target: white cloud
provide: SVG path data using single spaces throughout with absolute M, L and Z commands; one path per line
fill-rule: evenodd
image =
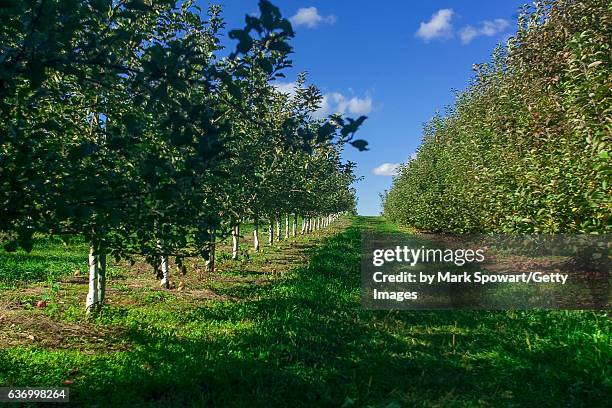
M 464 44 L 466 44 L 470 42 L 479 35 L 479 33 L 477 29 L 472 26 L 469 26 L 469 25 L 462 28 L 459 33 L 461 40 Z
M 347 111 L 352 114 L 360 116 L 361 115 L 365 115 L 369 114 L 372 110 L 372 100 L 369 96 L 365 98 L 360 98 L 354 97 L 349 100 L 347 104 Z
M 343 115 L 348 114 L 358 116 L 369 114 L 373 108 L 373 101 L 370 95 L 362 98 L 355 96 L 349 98 L 338 92 L 324 94 L 320 109 L 313 115 L 317 118 L 323 118 L 335 113 L 338 113 Z
M 274 82 L 273 85 L 278 91 L 291 95 L 295 94 L 295 90 L 296 84 L 295 82 Z
M 323 119 L 330 115 L 337 113 L 344 115 L 360 116 L 369 114 L 373 109 L 373 100 L 371 96 L 367 95 L 363 97 L 354 96 L 348 97 L 339 92 L 332 92 L 323 94 L 320 108 L 312 115 L 318 119 Z M 274 82 L 273 86 L 279 91 L 287 94 L 293 96 L 295 93 L 296 82 Z
M 453 31 L 451 22 L 454 12 L 452 9 L 442 9 L 434 13 L 429 22 L 421 22 L 418 31 L 416 32 L 416 36 L 421 38 L 426 41 L 428 41 L 437 38 L 451 38 L 453 35 Z
M 316 7 L 307 7 L 305 8 L 300 8 L 295 15 L 290 18 L 292 25 L 296 27 L 304 25 L 309 28 L 314 28 L 322 23 L 327 24 L 334 24 L 337 18 L 333 15 L 324 16 L 320 15 Z
M 488 36 L 492 36 L 504 30 L 510 26 L 510 24 L 507 20 L 503 19 L 496 19 L 492 21 L 484 21 L 482 30 L 483 34 Z
M 481 22 L 480 27 L 474 27 L 470 25 L 465 26 L 460 30 L 459 35 L 463 44 L 468 44 L 474 39 L 479 36 L 493 36 L 497 34 L 502 32 L 510 26 L 510 23 L 504 19 L 499 18 L 492 20 L 486 20 Z
M 383 163 L 372 170 L 373 174 L 381 176 L 396 176 L 401 165 L 401 163 Z

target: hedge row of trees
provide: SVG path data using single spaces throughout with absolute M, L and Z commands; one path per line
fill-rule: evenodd
M 224 52 L 220 39 L 224 25 L 219 7 L 211 6 L 206 14 L 191 1 L 147 0 L 27 0 L 0 4 L 0 45 L 0 231 L 7 239 L 6 250 L 32 249 L 34 234 L 81 235 L 90 243 L 90 288 L 86 310 L 96 313 L 104 301 L 106 256 L 119 260 L 141 254 L 148 260 L 165 287 L 169 285 L 169 257 L 185 273 L 184 257 L 203 256 L 214 271 L 214 243 L 233 231 L 236 247 L 241 221 L 254 220 L 256 236 L 260 221 L 277 222 L 285 214 L 298 214 L 307 219 L 328 216 L 353 209 L 355 197 L 349 185 L 355 180 L 352 163 L 341 163 L 340 152 L 347 142 L 363 151 L 367 142 L 352 139 L 365 117 L 354 120 L 333 115 L 321 121 L 312 116 L 321 102 L 321 93 L 301 75 L 291 96 L 277 91 L 273 84 L 291 64 L 289 41 L 294 35 L 291 25 L 269 1 L 261 0 L 259 17 L 247 15 L 244 28 L 230 31 L 228 36 L 238 42 L 233 53 Z
M 423 140 L 415 158 L 404 165 L 389 191 L 383 197 L 384 215 L 392 220 L 426 230 L 450 232 L 609 233 L 612 210 L 610 144 L 612 133 L 612 31 L 610 2 L 603 0 L 560 0 L 538 2 L 520 14 L 517 34 L 507 42 L 507 47 L 496 48 L 490 63 L 475 66 L 476 75 L 468 89 L 460 95 L 444 117 L 437 115 L 425 126 Z

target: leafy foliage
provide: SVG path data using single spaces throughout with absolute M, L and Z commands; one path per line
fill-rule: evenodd
M 569 232 L 609 232 L 612 209 L 610 146 L 612 131 L 612 38 L 610 3 L 602 0 L 571 1 L 539 1 L 533 8 L 522 11 L 516 36 L 509 40 L 506 48 L 497 47 L 490 63 L 475 66 L 476 75 L 468 90 L 459 95 L 445 117 L 437 116 L 425 126 L 423 141 L 416 158 L 405 164 L 389 192 L 383 197 L 385 215 L 392 220 L 426 230 L 462 232 L 525 232 L 546 233 Z
M 82 235 L 97 250 L 104 250 L 118 259 L 142 253 L 155 266 L 160 256 L 207 256 L 216 234 L 223 234 L 235 221 L 251 214 L 289 212 L 321 212 L 323 207 L 299 208 L 300 201 L 286 199 L 304 181 L 301 171 L 318 160 L 318 150 L 338 151 L 353 135 L 365 118 L 343 121 L 335 116 L 319 122 L 311 117 L 321 101 L 321 94 L 313 86 L 299 90 L 293 102 L 273 87 L 273 80 L 283 76 L 282 70 L 291 66 L 289 41 L 294 35 L 291 25 L 269 1 L 260 0 L 260 17 L 246 16 L 244 29 L 230 30 L 229 37 L 239 42 L 230 57 L 221 57 L 220 35 L 224 25 L 219 6 L 211 6 L 206 15 L 193 2 L 104 0 L 29 0 L 22 3 L 6 3 L 0 8 L 2 53 L 0 71 L 0 230 L 8 237 L 6 249 L 32 249 L 34 233 Z M 316 185 L 344 176 L 347 168 L 337 159 L 316 175 Z M 325 206 L 325 210 L 344 211 L 354 206 L 353 198 Z M 348 183 L 336 183 L 336 188 L 349 195 Z

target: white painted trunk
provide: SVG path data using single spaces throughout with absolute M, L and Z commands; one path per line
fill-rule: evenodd
M 276 237 L 277 241 L 280 241 L 281 239 L 281 228 L 280 217 L 276 217 L 275 221 L 276 223 Z
M 98 255 L 94 253 L 94 248 L 90 246 L 89 257 L 89 289 L 86 300 L 86 315 L 89 316 L 96 313 L 96 310 L 99 304 L 98 277 Z
M 255 252 L 256 251 L 259 251 L 260 248 L 259 233 L 258 229 L 259 227 L 258 219 L 256 218 L 254 221 L 254 228 L 253 232 L 254 244 L 253 243 Z
M 272 245 L 274 240 L 273 223 L 272 219 L 270 219 L 268 229 L 268 244 L 271 245 Z
M 233 227 L 232 236 L 232 259 L 237 259 L 239 250 L 240 227 L 240 225 L 238 224 Z
M 158 240 L 156 245 L 162 254 L 160 257 L 160 267 L 162 278 L 160 282 L 160 286 L 167 289 L 170 287 L 169 272 L 169 268 L 168 259 L 167 255 L 163 254 L 163 242 L 164 241 Z
M 296 237 L 298 220 L 298 216 L 295 212 L 293 215 L 292 232 L 292 237 Z
M 289 238 L 289 223 L 290 225 L 289 218 L 289 214 L 286 214 L 285 217 L 285 231 L 284 238 L 287 239 Z
M 168 258 L 165 254 L 160 257 L 160 267 L 162 275 L 162 280 L 161 278 L 160 286 L 167 289 L 170 287 L 169 272 Z
M 98 313 L 102 305 L 105 296 L 106 276 L 105 272 L 106 268 L 106 256 L 102 253 L 95 253 L 93 245 L 90 248 L 88 260 L 89 270 L 89 288 L 86 300 L 86 314 L 88 317 Z
M 302 217 L 302 224 L 301 231 L 301 235 L 304 235 L 306 233 L 307 221 L 306 217 Z

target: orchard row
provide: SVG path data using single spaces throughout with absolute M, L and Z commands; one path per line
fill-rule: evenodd
M 466 91 L 460 94 L 445 116 L 437 116 L 425 127 L 423 141 L 415 158 L 404 165 L 384 200 L 384 213 L 390 220 L 425 230 L 462 233 L 471 232 L 534 233 L 607 233 L 611 232 L 612 198 L 610 147 L 612 140 L 612 32 L 609 0 L 546 0 L 537 2 L 521 14 L 516 35 L 508 40 L 507 46 L 497 48 L 490 63 L 475 66 L 476 76 Z
M 272 224 L 288 213 L 307 220 L 303 230 L 312 229 L 314 220 L 328 224 L 337 213 L 354 210 L 354 164 L 341 162 L 341 152 L 346 143 L 365 151 L 367 143 L 353 136 L 366 117 L 355 120 L 334 115 L 318 120 L 316 113 L 323 95 L 300 74 L 292 93 L 279 92 L 274 82 L 291 66 L 289 40 L 295 35 L 290 24 L 269 1 L 261 0 L 259 16 L 246 15 L 244 28 L 229 31 L 229 38 L 238 42 L 231 53 L 222 44 L 224 25 L 220 8 L 212 5 L 205 13 L 189 1 L 81 0 L 31 0 L 5 4 L 0 8 L 2 53 L 0 61 L 0 229 L 6 250 L 32 249 L 34 234 L 78 235 L 90 242 L 90 290 L 87 304 L 88 312 L 97 312 L 104 301 L 106 259 L 146 258 L 164 285 L 168 285 L 168 263 L 171 256 L 182 271 L 185 257 L 204 257 L 214 270 L 215 243 L 232 233 L 237 249 L 240 224 L 248 220 L 254 224 L 256 250 L 260 223 Z

